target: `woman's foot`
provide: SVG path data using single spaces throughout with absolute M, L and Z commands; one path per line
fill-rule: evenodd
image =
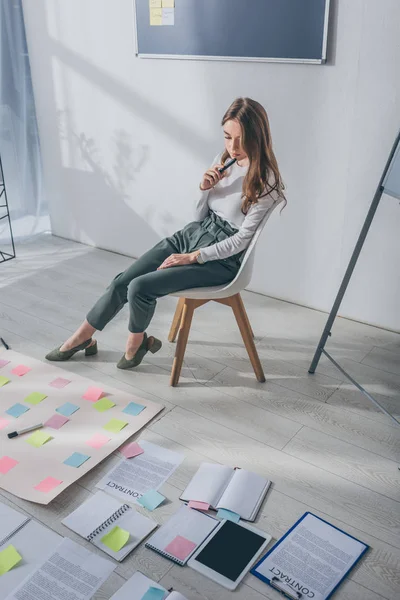
M 46 359 L 50 361 L 64 361 L 68 360 L 76 353 L 80 351 L 85 351 L 85 356 L 94 356 L 98 352 L 97 346 L 97 342 L 89 337 L 89 339 L 65 351 L 61 350 L 62 346 L 54 349 L 46 355 Z
M 125 359 L 128 361 L 132 360 L 137 352 L 141 346 L 144 340 L 146 333 L 139 333 L 137 334 L 130 334 L 127 341 L 126 345 L 125 354 Z
M 160 349 L 162 345 L 161 341 L 153 337 L 154 336 L 147 337 L 146 333 L 142 334 L 131 334 L 128 339 L 126 352 L 117 364 L 118 369 L 129 369 L 138 366 L 142 361 L 144 357 L 149 351 L 154 354 Z M 139 346 L 138 341 L 141 337 L 142 340 Z M 136 341 L 132 336 L 136 336 Z
M 62 352 L 65 352 L 71 350 L 76 347 L 79 346 L 89 339 L 87 337 L 86 339 L 82 336 L 78 336 L 74 335 L 61 345 L 62 346 L 58 349 Z M 92 339 L 90 343 L 87 347 L 88 348 L 95 345 L 96 344 L 96 340 Z

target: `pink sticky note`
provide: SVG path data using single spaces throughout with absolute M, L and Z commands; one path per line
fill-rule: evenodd
M 50 476 L 40 482 L 38 485 L 34 486 L 34 489 L 38 490 L 38 491 L 46 493 L 49 492 L 55 487 L 61 484 L 63 482 L 60 480 L 58 480 Z
M 0 368 L 1 368 L 5 366 L 11 362 L 3 359 L 0 359 Z
M 18 461 L 7 456 L 3 456 L 0 460 L 0 473 L 5 474 L 14 467 L 18 464 Z
M 88 440 L 85 443 L 93 448 L 98 449 L 100 448 L 112 439 L 100 433 L 96 433 Z
M 103 390 L 101 388 L 93 387 L 89 387 L 83 396 L 83 398 L 92 402 L 95 402 L 99 400 L 103 394 Z
M 70 383 L 71 383 L 71 381 L 63 378 L 62 377 L 58 377 L 49 384 L 51 386 L 59 389 L 63 388 Z
M 66 416 L 59 414 L 53 414 L 44 424 L 44 426 L 50 427 L 54 429 L 59 429 L 70 420 Z
M 195 509 L 205 511 L 209 510 L 210 505 L 206 503 L 197 501 L 190 501 L 188 504 L 189 507 Z
M 195 549 L 197 545 L 193 542 L 183 537 L 178 535 L 165 547 L 165 551 L 175 557 L 182 561 L 184 561 L 189 555 Z
M 18 366 L 14 368 L 11 372 L 13 374 L 20 376 L 22 376 L 29 372 L 31 369 L 31 368 L 24 365 L 18 365 Z
M 0 429 L 2 429 L 6 427 L 9 423 L 10 421 L 6 420 L 8 419 L 0 418 Z
M 132 442 L 120 448 L 119 451 L 122 454 L 127 458 L 132 458 L 141 454 L 145 452 L 144 451 L 137 442 Z

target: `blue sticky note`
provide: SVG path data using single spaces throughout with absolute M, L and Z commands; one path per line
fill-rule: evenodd
M 141 497 L 138 501 L 140 504 L 149 510 L 152 511 L 160 505 L 165 499 L 163 495 L 158 492 L 154 490 L 150 490 Z
M 64 464 L 74 467 L 79 467 L 91 457 L 89 456 L 78 452 L 74 452 L 72 455 L 67 458 L 64 462 Z
M 217 515 L 219 518 L 232 521 L 236 523 L 238 523 L 240 519 L 240 515 L 234 512 L 222 508 L 218 510 Z
M 71 415 L 79 409 L 79 406 L 73 404 L 69 402 L 68 402 L 57 408 L 56 407 L 56 412 L 57 412 L 67 417 Z
M 139 415 L 146 407 L 142 405 L 138 404 L 134 402 L 130 402 L 123 410 L 122 412 L 128 414 L 135 416 Z
M 162 589 L 154 587 L 150 587 L 147 591 L 142 597 L 141 600 L 164 600 L 165 594 L 166 592 Z
M 17 418 L 29 410 L 29 407 L 27 407 L 19 403 L 16 403 L 7 410 L 6 409 L 6 413 L 16 418 Z

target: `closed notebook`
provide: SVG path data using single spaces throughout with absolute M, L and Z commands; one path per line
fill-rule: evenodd
M 22 514 L 5 504 L 1 503 L 0 506 L 0 546 L 4 544 L 20 529 L 30 520 L 30 517 Z
M 22 514 L 5 504 L 0 503 L 0 551 L 5 549 L 11 544 L 22 557 L 21 561 L 7 572 L 1 575 L 0 580 L 0 598 L 6 598 L 21 582 L 35 571 L 45 559 L 49 553 L 53 552 L 62 539 L 58 534 L 35 520 Z
M 149 518 L 143 516 L 134 509 L 101 491 L 98 491 L 78 508 L 65 518 L 62 523 L 76 533 L 118 561 L 121 561 L 145 539 L 158 525 Z M 124 532 L 125 537 L 129 534 L 128 538 L 118 550 L 114 550 L 109 546 L 117 547 L 121 546 L 121 540 L 116 539 L 110 540 L 116 527 Z
M 211 533 L 219 523 L 219 521 L 208 515 L 190 508 L 184 505 L 146 542 L 146 547 L 152 549 L 180 565 L 183 566 L 196 550 Z
M 174 591 L 169 592 L 159 584 L 153 581 L 141 573 L 137 571 L 131 578 L 127 580 L 123 586 L 109 599 L 112 600 L 142 600 L 148 598 L 156 598 L 162 600 L 187 600 L 187 598 L 178 592 Z M 160 590 L 159 594 L 149 593 L 152 589 Z
M 181 496 L 183 501 L 196 501 L 206 503 L 214 510 L 225 509 L 238 514 L 243 520 L 254 521 L 267 492 L 271 482 L 258 474 L 241 469 L 236 469 L 218 464 L 202 463 L 194 476 Z

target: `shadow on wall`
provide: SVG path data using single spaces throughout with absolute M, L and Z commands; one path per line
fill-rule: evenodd
M 130 205 L 130 186 L 148 159 L 149 148 L 145 145 L 134 146 L 131 136 L 123 130 L 116 130 L 111 143 L 115 149 L 115 156 L 112 171 L 108 172 L 103 165 L 101 153 L 94 138 L 86 136 L 84 132 L 77 134 L 69 126 L 68 111 L 58 111 L 58 124 L 60 140 L 68 142 L 70 151 L 74 154 L 76 149 L 79 156 L 79 161 L 84 164 L 85 170 L 63 168 L 68 181 L 70 213 L 73 217 L 71 235 L 76 239 L 81 239 L 89 244 L 94 240 L 108 239 L 110 231 L 117 232 L 118 238 L 129 240 L 139 228 L 149 247 L 159 242 L 159 236 L 149 225 L 149 221 L 135 213 Z M 92 215 L 92 218 L 79 219 L 84 204 L 84 215 Z M 127 247 L 127 254 L 132 254 Z
M 163 236 L 169 235 L 179 224 L 173 214 L 158 206 L 149 204 L 145 197 L 146 207 L 140 216 L 129 203 L 133 199 L 128 190 L 129 185 L 149 158 L 149 147 L 144 145 L 135 148 L 127 131 L 116 131 L 112 143 L 116 145 L 115 159 L 112 169 L 105 168 L 95 140 L 82 132 L 74 132 L 68 114 L 57 112 L 53 67 L 55 60 L 94 85 L 104 94 L 109 96 L 131 113 L 149 122 L 162 133 L 184 145 L 189 152 L 202 157 L 210 155 L 210 144 L 207 139 L 168 111 L 111 74 L 91 62 L 49 35 L 45 3 L 39 2 L 35 13 L 35 35 L 40 36 L 42 49 L 41 72 L 43 77 L 47 77 L 45 127 L 47 131 L 60 130 L 60 118 L 63 122 L 62 128 L 68 144 L 75 143 L 88 168 L 87 172 L 63 167 L 61 148 L 54 145 L 52 154 L 46 157 L 45 172 L 50 196 L 58 197 L 60 187 L 59 174 L 63 171 L 63 180 L 67 183 L 70 212 L 74 217 L 72 237 L 90 244 L 96 243 L 100 248 L 116 250 L 110 246 L 110 230 L 116 232 L 120 240 L 126 240 L 126 246 L 119 250 L 135 256 L 151 247 Z M 93 221 L 89 218 L 83 219 L 82 203 L 85 203 L 85 214 L 93 214 Z M 157 233 L 150 226 L 157 214 Z M 129 239 L 136 241 L 129 250 Z M 143 199 L 134 197 L 136 205 Z M 62 22 L 57 14 L 58 20 L 61 29 Z M 64 89 L 69 89 L 66 81 Z M 57 4 L 53 8 L 57 13 Z M 46 57 L 47 65 L 43 62 Z

